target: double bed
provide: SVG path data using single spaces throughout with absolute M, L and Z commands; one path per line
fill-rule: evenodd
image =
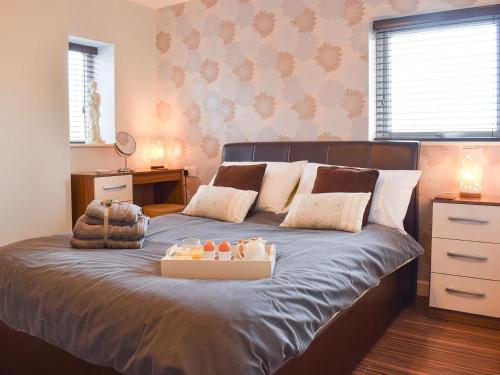
M 415 191 L 405 219 L 406 234 L 394 229 L 371 223 L 358 233 L 318 230 L 279 228 L 283 215 L 257 212 L 240 225 L 178 214 L 162 216 L 152 220 L 144 248 L 140 250 L 74 250 L 69 247 L 69 234 L 27 240 L 0 248 L 0 374 L 50 373 L 55 374 L 300 374 L 307 373 L 324 374 L 349 373 L 366 353 L 396 315 L 414 297 L 416 280 L 416 258 L 423 252 L 417 241 L 417 204 Z M 191 237 L 235 240 L 261 235 L 278 248 L 273 279 L 245 281 L 190 280 L 160 278 L 160 259 L 170 245 Z M 419 150 L 418 142 L 286 142 L 282 143 L 242 143 L 225 145 L 223 152 L 223 161 L 288 161 L 307 160 L 313 162 L 382 169 L 416 169 Z

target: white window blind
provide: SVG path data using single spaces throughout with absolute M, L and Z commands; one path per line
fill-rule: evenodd
M 499 107 L 500 99 L 500 15 L 491 14 L 475 17 L 467 17 L 468 13 L 462 11 L 463 18 L 459 17 L 451 20 L 446 17 L 438 17 L 440 21 L 426 22 L 424 17 L 420 16 L 423 21 L 401 26 L 399 21 L 396 26 L 376 27 L 376 139 L 453 139 L 476 138 L 498 138 L 500 125 Z M 488 13 L 500 13 L 500 7 L 488 7 Z
M 94 78 L 94 59 L 97 54 L 97 48 L 73 43 L 70 43 L 68 54 L 68 73 L 69 95 L 69 113 L 70 143 L 85 143 L 87 136 L 87 123 L 86 104 L 89 92 L 90 83 Z

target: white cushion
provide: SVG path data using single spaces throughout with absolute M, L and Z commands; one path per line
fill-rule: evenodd
M 254 191 L 246 190 L 240 190 L 228 187 L 224 187 L 201 185 L 198 190 L 182 213 L 191 216 L 196 216 L 209 218 L 237 223 L 243 222 L 250 208 L 254 202 L 258 193 Z
M 413 190 L 417 184 L 421 175 L 421 171 L 417 170 L 379 170 L 379 176 L 374 191 L 368 221 L 370 222 L 392 227 L 404 232 L 403 222 L 406 214 Z
M 260 162 L 225 162 L 221 165 L 242 165 L 267 164 L 267 166 L 256 206 L 256 210 L 266 211 L 279 214 L 283 212 L 290 196 L 300 179 L 302 173 L 302 169 L 307 165 L 307 161 L 287 162 L 270 162 L 262 161 Z M 215 178 L 215 176 L 210 183 L 212 186 Z
M 321 193 L 319 194 L 298 194 L 294 199 L 285 220 L 280 225 L 280 227 L 308 228 L 315 229 L 331 229 L 352 232 L 358 232 L 361 230 L 364 212 L 371 195 L 371 193 Z

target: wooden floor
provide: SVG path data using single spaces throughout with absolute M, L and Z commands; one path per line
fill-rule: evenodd
M 401 313 L 384 335 L 354 372 L 355 375 L 390 374 L 407 374 L 466 375 L 485 374 L 500 375 L 500 331 L 429 318 L 426 314 L 427 299 L 419 297 L 414 304 Z

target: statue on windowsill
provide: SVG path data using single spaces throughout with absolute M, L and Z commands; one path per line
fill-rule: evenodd
M 101 98 L 99 93 L 97 91 L 97 82 L 93 80 L 90 84 L 90 91 L 87 104 L 88 121 L 88 125 L 89 135 L 87 139 L 87 143 L 96 144 L 101 144 L 105 143 L 100 134 L 100 127 L 99 123 Z

